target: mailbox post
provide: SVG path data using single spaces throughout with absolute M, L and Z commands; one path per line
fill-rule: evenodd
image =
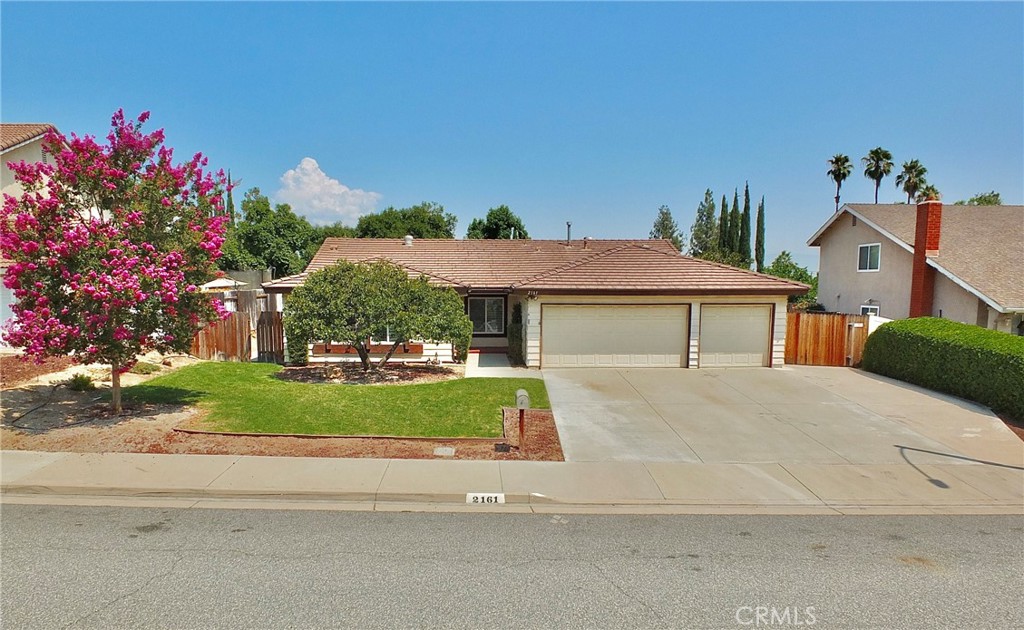
M 529 393 L 524 389 L 519 389 L 516 393 L 516 405 L 519 411 L 519 448 L 521 452 L 525 452 L 525 410 L 530 408 L 530 402 Z

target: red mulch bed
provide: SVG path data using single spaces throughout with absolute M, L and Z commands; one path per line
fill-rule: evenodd
M 26 361 L 19 355 L 5 355 L 0 357 L 0 387 L 7 387 L 33 379 L 39 376 L 63 370 L 71 366 L 73 362 L 70 357 L 60 357 L 50 358 L 41 363 L 37 363 L 30 359 Z
M 464 373 L 464 366 L 441 366 L 418 363 L 409 364 L 395 363 L 388 363 L 386 367 L 380 370 L 364 371 L 358 361 L 325 365 L 316 365 L 284 368 L 273 376 L 282 380 L 309 383 L 378 384 L 401 384 L 422 383 L 449 380 L 462 377 Z
M 121 417 L 113 416 L 88 400 L 89 394 L 77 394 L 58 390 L 57 406 L 65 399 L 78 399 L 79 411 L 73 415 L 58 413 L 47 423 L 30 416 L 23 423 L 36 428 L 33 432 L 10 424 L 10 418 L 5 417 L 5 426 L 0 429 L 0 440 L 4 449 L 49 451 L 217 454 L 312 457 L 426 459 L 562 461 L 564 456 L 550 410 L 528 410 L 526 416 L 526 452 L 513 448 L 508 452 L 495 452 L 495 444 L 502 443 L 518 446 L 518 410 L 506 410 L 506 439 L 483 440 L 421 439 L 391 439 L 348 437 L 330 438 L 233 436 L 217 434 L 195 434 L 176 431 L 175 427 L 190 419 L 178 408 L 158 406 L 127 410 Z M 436 456 L 433 450 L 438 447 L 455 448 L 454 457 Z M 75 426 L 68 426 L 68 419 L 76 422 Z
M 1000 415 L 999 417 L 1009 429 L 1013 432 L 1024 442 L 1024 421 L 1012 419 L 1005 415 Z

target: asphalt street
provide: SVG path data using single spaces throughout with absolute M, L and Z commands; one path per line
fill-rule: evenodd
M 1024 518 L 1017 516 L 625 516 L 409 513 L 84 507 L 4 504 L 0 513 L 0 611 L 4 628 L 395 628 L 418 627 L 495 628 L 749 628 L 782 627 L 851 628 L 1023 628 Z

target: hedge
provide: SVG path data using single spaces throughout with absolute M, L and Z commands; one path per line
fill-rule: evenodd
M 1024 337 L 942 319 L 928 317 L 894 321 L 884 324 L 868 337 L 865 345 L 862 368 L 866 370 L 978 402 L 1017 420 L 1024 420 Z

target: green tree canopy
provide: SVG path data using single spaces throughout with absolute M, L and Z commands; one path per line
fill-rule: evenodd
M 817 302 L 818 279 L 816 274 L 811 274 L 807 268 L 799 265 L 793 260 L 790 252 L 783 250 L 764 271 L 766 274 L 807 284 L 811 286 L 811 290 L 804 296 L 789 296 L 789 302 Z
M 285 303 L 284 324 L 290 343 L 335 342 L 348 343 L 356 349 L 364 370 L 377 369 L 383 366 L 399 346 L 411 340 L 452 343 L 455 347 L 467 347 L 472 333 L 472 323 L 465 313 L 462 300 L 453 289 L 430 286 L 425 277 L 410 279 L 405 270 L 387 261 L 379 261 L 368 264 L 353 264 L 343 261 L 311 274 L 303 285 L 296 288 Z M 375 367 L 370 361 L 368 343 L 371 338 L 377 340 L 390 339 L 392 346 Z
M 728 227 L 729 231 L 729 244 L 728 253 L 737 254 L 741 266 L 744 259 L 741 250 L 741 225 L 742 217 L 739 209 L 738 196 L 738 190 L 734 190 L 734 197 L 729 217 Z
M 875 182 L 874 203 L 878 204 L 878 192 L 882 179 L 890 174 L 893 168 L 892 155 L 889 151 L 881 147 L 877 147 L 869 151 L 868 155 L 862 158 L 862 163 L 864 166 L 864 175 Z
M 668 206 L 663 205 L 659 207 L 658 214 L 655 220 L 649 235 L 651 239 L 666 239 L 671 241 L 677 250 L 681 250 L 683 237 L 674 219 Z
M 689 255 L 700 258 L 706 258 L 718 251 L 718 226 L 716 220 L 716 205 L 711 189 L 706 189 L 703 201 L 697 207 L 695 220 L 691 228 Z
M 828 161 L 829 169 L 826 174 L 831 178 L 836 185 L 835 206 L 836 212 L 838 212 L 839 206 L 841 185 L 848 177 L 852 171 L 853 166 L 850 161 L 849 157 L 843 154 L 836 154 Z
M 360 218 L 355 229 L 358 238 L 389 238 L 400 239 L 407 235 L 425 239 L 454 239 L 454 232 L 457 222 L 457 216 L 445 212 L 443 205 L 431 202 L 424 202 L 408 208 L 397 209 L 393 207 L 389 207 L 379 213 L 367 215 Z
M 919 190 L 928 185 L 926 179 L 927 169 L 916 159 L 902 163 L 902 170 L 897 176 L 895 180 L 895 185 L 900 188 L 907 196 L 907 203 L 911 203 Z
M 740 233 L 740 239 L 738 251 L 743 261 L 745 266 L 749 268 L 750 264 L 753 260 L 751 253 L 751 214 L 749 188 L 749 184 L 745 182 L 744 201 L 741 218 Z
M 726 197 L 723 193 L 719 210 L 718 235 L 718 251 L 719 255 L 724 255 L 731 251 L 731 247 L 729 233 L 729 211 Z
M 917 191 L 915 199 L 918 203 L 930 199 L 941 199 L 941 193 L 933 184 L 927 184 Z
M 758 206 L 756 220 L 755 253 L 755 259 L 756 271 L 763 272 L 764 268 L 764 258 L 765 252 L 764 248 L 765 242 L 765 200 L 763 195 Z
M 520 217 L 513 213 L 507 205 L 502 205 L 489 210 L 484 220 L 477 218 L 473 219 L 467 231 L 466 239 L 528 239 L 529 235 Z
M 972 197 L 968 201 L 961 200 L 957 201 L 952 205 L 966 205 L 979 206 L 1002 205 L 1001 193 L 994 191 L 984 193 L 980 193 Z
M 224 270 L 247 270 L 273 268 L 274 278 L 299 273 L 303 270 L 322 240 L 317 230 L 303 217 L 296 215 L 288 204 L 278 204 L 272 208 L 269 199 L 256 186 L 247 191 L 241 205 L 242 219 L 229 229 L 218 266 Z

